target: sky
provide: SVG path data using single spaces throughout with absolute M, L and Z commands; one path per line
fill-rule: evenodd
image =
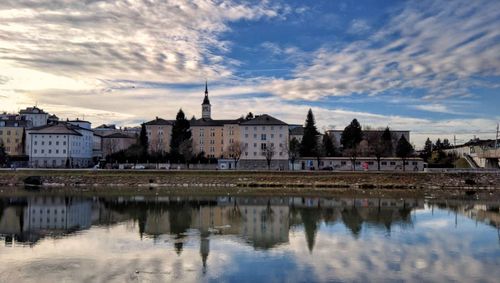
M 236 118 L 249 112 L 272 115 L 291 124 L 303 124 L 309 107 L 314 111 L 319 130 L 342 129 L 355 117 L 365 127 L 379 128 L 388 126 L 396 130 L 411 130 L 411 142 L 419 148 L 427 137 L 456 139 L 457 145 L 474 137 L 493 138 L 500 116 L 500 1 L 491 0 L 413 1 L 385 1 L 367 0 L 345 1 L 288 1 L 116 0 L 1 0 L 0 5 L 0 111 L 15 112 L 25 107 L 36 105 L 63 118 L 85 118 L 94 124 L 113 123 L 123 126 L 131 126 L 160 117 L 172 120 L 180 107 L 190 116 L 200 117 L 205 79 L 208 83 L 213 118 L 227 119 Z

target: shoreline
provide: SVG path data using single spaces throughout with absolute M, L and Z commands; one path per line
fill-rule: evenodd
M 25 192 L 23 180 L 30 176 L 37 176 L 43 184 L 39 191 L 61 193 L 151 194 L 156 195 L 256 195 L 276 196 L 285 195 L 318 196 L 355 195 L 378 196 L 394 195 L 435 196 L 476 196 L 497 198 L 500 194 L 500 173 L 482 172 L 462 173 L 442 172 L 438 173 L 426 172 L 347 172 L 299 171 L 177 171 L 119 170 L 0 170 L 0 194 Z

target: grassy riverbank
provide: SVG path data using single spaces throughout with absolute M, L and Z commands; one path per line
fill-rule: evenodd
M 243 193 L 247 192 L 268 194 L 295 193 L 327 194 L 353 192 L 390 192 L 403 191 L 421 194 L 426 192 L 479 190 L 484 191 L 500 191 L 500 173 L 434 173 L 412 172 L 313 172 L 241 171 L 182 171 L 82 170 L 21 170 L 15 171 L 1 170 L 0 175 L 0 186 L 6 189 L 23 186 L 23 180 L 30 176 L 39 176 L 44 187 L 56 190 L 69 190 L 86 188 L 86 190 L 111 192 L 115 191 L 174 192 L 181 193 L 185 192 L 201 194 L 206 193 Z

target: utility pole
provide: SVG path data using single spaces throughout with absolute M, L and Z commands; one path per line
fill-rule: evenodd
M 498 122 L 497 125 L 496 132 L 495 147 L 495 151 L 498 147 L 499 131 L 499 127 L 500 125 Z

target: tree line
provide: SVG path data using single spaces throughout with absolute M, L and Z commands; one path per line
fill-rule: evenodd
M 302 157 L 313 157 L 317 159 L 318 166 L 322 157 L 349 157 L 353 170 L 356 170 L 356 161 L 359 156 L 376 158 L 379 171 L 382 157 L 390 157 L 395 156 L 400 157 L 403 161 L 403 170 L 405 170 L 406 159 L 410 157 L 414 154 L 414 148 L 403 135 L 397 139 L 396 148 L 393 147 L 394 141 L 393 134 L 387 126 L 383 131 L 370 131 L 364 132 L 360 124 L 357 119 L 353 119 L 349 125 L 345 127 L 341 135 L 340 141 L 336 141 L 334 136 L 331 136 L 328 132 L 320 133 L 317 128 L 313 112 L 310 108 L 305 121 L 304 132 L 301 142 L 294 137 L 289 141 L 289 157 L 293 167 L 297 158 Z

